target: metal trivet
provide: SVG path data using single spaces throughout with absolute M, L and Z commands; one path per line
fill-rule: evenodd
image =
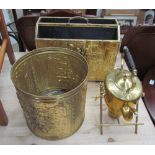
M 112 126 L 135 126 L 135 134 L 139 133 L 138 132 L 138 126 L 140 125 L 144 125 L 144 123 L 138 123 L 138 118 L 139 120 L 138 113 L 138 103 L 137 101 L 136 108 L 136 112 L 134 114 L 136 118 L 135 119 L 135 123 L 120 123 L 120 122 L 119 118 L 116 118 L 116 119 L 118 123 L 103 123 L 103 108 L 102 110 L 103 104 L 103 100 L 105 93 L 105 91 L 104 82 L 100 82 L 100 97 L 99 95 L 100 101 L 100 126 L 99 124 L 100 129 L 100 133 L 102 136 L 103 132 L 103 127 Z

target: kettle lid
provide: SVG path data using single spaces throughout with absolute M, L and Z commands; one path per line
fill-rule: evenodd
M 140 81 L 138 77 L 132 74 L 130 71 L 122 69 L 114 69 L 111 73 L 107 75 L 105 82 L 106 87 L 108 90 L 108 91 L 112 93 L 115 97 L 124 101 L 134 101 L 138 99 L 142 96 L 142 86 Z

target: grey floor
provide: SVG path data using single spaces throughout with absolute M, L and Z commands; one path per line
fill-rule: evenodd
M 15 52 L 19 52 L 19 47 L 17 43 L 13 44 L 12 45 L 13 51 Z

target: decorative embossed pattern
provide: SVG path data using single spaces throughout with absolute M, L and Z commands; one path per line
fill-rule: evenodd
M 56 40 L 36 39 L 36 46 L 37 48 L 48 47 L 62 47 L 70 49 L 75 51 L 81 54 L 85 57 L 87 61 L 89 66 L 89 70 L 88 79 L 90 81 L 104 81 L 107 74 L 111 73 L 110 72 L 114 67 L 116 61 L 116 57 L 119 50 L 120 43 L 118 42 L 109 41 L 105 41 L 79 40 L 69 41 L 71 40 Z
M 72 135 L 80 127 L 82 123 L 84 118 L 86 93 L 87 85 L 87 80 L 88 66 L 86 60 L 79 54 L 75 52 L 60 48 L 44 48 L 35 50 L 18 60 L 13 67 L 11 72 L 12 80 L 16 88 L 19 101 L 23 109 L 24 113 L 28 126 L 33 133 L 38 136 L 47 139 L 60 139 Z M 59 92 L 59 94 L 56 93 Z

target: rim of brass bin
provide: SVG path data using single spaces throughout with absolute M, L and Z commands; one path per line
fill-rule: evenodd
M 33 56 L 34 55 L 38 53 L 42 52 L 47 53 L 52 50 L 52 52 L 59 51 L 59 53 L 61 48 L 61 53 L 65 52 L 70 51 L 72 55 L 76 55 L 80 56 L 78 55 L 82 56 L 83 62 L 84 60 L 87 65 L 87 70 L 89 70 L 88 64 L 85 58 L 80 54 L 78 54 L 78 53 L 66 48 L 52 47 L 45 47 L 43 48 L 38 48 L 34 50 L 29 53 L 28 53 L 20 58 L 20 59 L 17 60 L 16 63 L 13 64 L 11 70 L 11 79 L 14 83 L 14 75 L 13 75 L 15 71 L 15 68 L 19 65 L 20 65 L 21 62 L 27 58 L 32 55 L 32 53 L 33 51 Z M 54 99 L 53 98 L 52 96 L 36 95 L 33 94 L 33 96 L 32 94 L 25 91 L 16 86 L 17 89 L 26 94 L 32 96 L 36 97 L 37 98 L 48 99 L 46 98 L 50 99 Z M 82 84 L 86 81 L 88 80 L 86 79 L 85 79 L 79 84 L 81 85 L 79 85 L 73 89 L 62 94 L 59 94 L 56 96 L 63 97 L 70 94 L 71 93 L 80 87 L 81 87 Z M 88 73 L 88 71 L 86 76 L 87 78 Z M 45 50 L 49 50 L 47 51 L 45 52 Z
M 76 132 L 81 126 L 83 122 L 85 114 L 85 105 L 87 86 L 88 66 L 87 62 L 83 56 L 76 52 L 72 51 L 68 49 L 56 47 L 48 47 L 44 48 L 34 49 L 32 52 L 25 55 L 16 62 L 13 66 L 11 70 L 11 78 L 14 85 L 16 89 L 18 99 L 22 107 L 26 120 L 27 124 L 29 128 L 35 135 L 48 140 L 56 140 L 65 138 L 70 136 Z M 68 61 L 69 57 L 74 62 L 74 66 L 72 69 L 71 74 L 74 70 L 76 71 L 73 73 L 80 78 L 73 76 L 77 79 L 74 82 L 73 86 L 69 87 L 67 91 L 62 94 L 53 95 L 49 96 L 45 96 L 36 94 L 32 94 L 22 89 L 24 88 L 16 84 L 16 77 L 18 74 L 18 72 L 16 76 L 16 71 L 31 57 L 38 55 L 45 55 L 48 53 L 53 53 L 63 54 L 69 56 L 62 61 L 67 63 L 66 68 L 72 62 Z M 77 66 L 82 67 L 81 71 L 79 70 L 75 70 Z M 62 60 L 61 61 L 55 61 L 59 64 Z M 51 89 L 56 87 L 54 84 Z M 75 65 L 75 60 L 78 60 Z M 46 62 L 44 59 L 41 61 Z M 69 75 L 69 77 L 74 77 L 70 75 Z M 42 108 L 43 104 L 45 106 Z M 80 73 L 82 76 L 80 77 Z M 45 118 L 45 120 L 41 120 Z M 63 73 L 65 72 L 60 72 Z

